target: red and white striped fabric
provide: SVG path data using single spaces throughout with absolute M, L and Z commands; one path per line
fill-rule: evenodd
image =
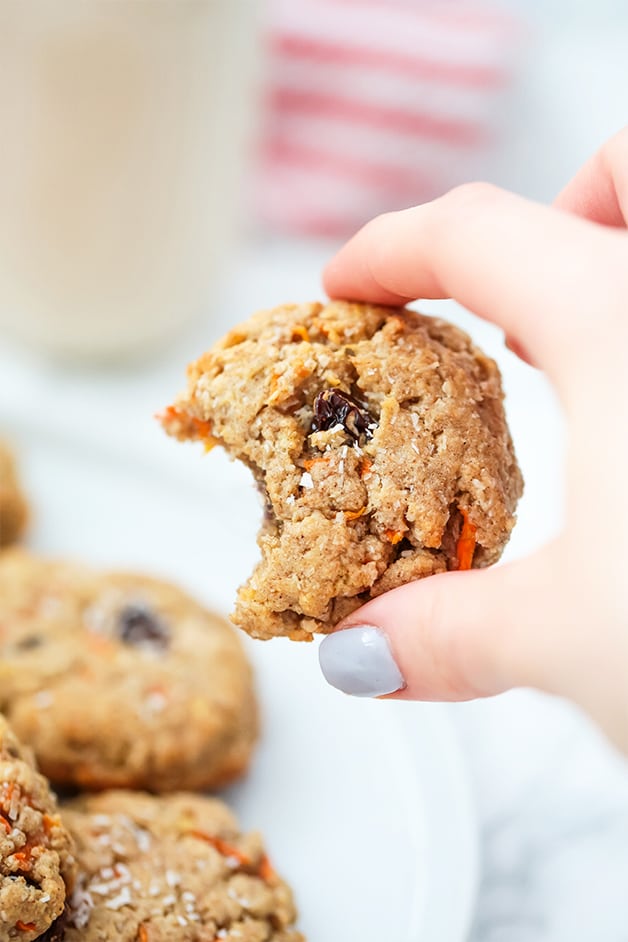
M 497 106 L 513 72 L 513 56 L 522 34 L 516 20 L 489 2 L 457 0 L 270 0 L 268 96 L 257 190 L 258 214 L 266 228 L 330 235 L 344 235 L 378 212 L 420 202 L 471 176 L 493 139 Z

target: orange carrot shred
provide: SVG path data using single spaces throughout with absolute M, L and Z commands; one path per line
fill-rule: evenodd
M 384 532 L 384 536 L 387 541 L 393 545 L 399 543 L 404 537 L 404 532 L 391 529 L 386 529 Z
M 346 520 L 352 520 L 357 519 L 364 515 L 367 511 L 367 507 L 365 504 L 360 510 L 356 511 L 344 511 L 344 516 Z
M 188 427 L 189 433 L 187 437 L 199 439 L 206 442 L 214 441 L 212 434 L 212 424 L 208 421 L 202 420 L 188 414 L 178 409 L 174 406 L 170 406 L 157 416 L 164 424 L 170 421 L 177 421 Z
M 16 921 L 16 928 L 21 931 L 32 931 L 36 929 L 36 923 L 25 923 L 20 920 Z
M 372 475 L 372 466 L 373 462 L 367 457 L 363 457 L 360 461 L 358 468 L 359 470 L 359 474 L 362 480 L 368 480 Z
M 316 458 L 306 459 L 303 462 L 303 466 L 305 470 L 310 471 L 315 465 L 320 464 L 327 464 L 329 461 L 329 459 L 324 457 L 320 457 Z
M 305 326 L 301 324 L 293 325 L 292 332 L 293 341 L 295 338 L 299 338 L 304 341 L 309 341 L 309 334 Z
M 137 937 L 139 942 L 148 942 L 148 933 L 146 928 L 144 924 L 139 925 L 138 933 Z
M 0 813 L 0 825 L 4 826 L 4 827 L 8 834 L 12 830 L 12 826 L 8 820 L 4 815 Z
M 258 874 L 261 879 L 269 883 L 277 882 L 277 874 L 269 860 L 268 856 L 264 854 L 258 867 Z
M 477 529 L 475 525 L 470 522 L 467 512 L 461 508 L 458 508 L 463 518 L 463 523 L 457 545 L 456 552 L 458 563 L 458 570 L 471 570 L 476 544 L 476 537 Z
M 91 632 L 86 634 L 86 643 L 91 652 L 97 656 L 111 656 L 113 653 L 113 643 L 108 637 Z M 86 674 L 90 676 L 90 671 L 86 669 Z
M 215 847 L 216 850 L 225 857 L 231 857 L 238 861 L 239 865 L 245 867 L 250 867 L 252 862 L 245 854 L 226 841 L 221 838 L 210 835 L 205 832 L 198 830 L 192 830 L 188 832 L 191 836 L 204 841 Z

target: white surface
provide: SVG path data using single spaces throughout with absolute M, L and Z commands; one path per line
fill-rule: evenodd
M 477 834 L 466 769 L 446 712 L 439 706 L 352 701 L 326 686 L 318 669 L 315 646 L 277 642 L 247 644 L 257 670 L 264 715 L 264 735 L 251 775 L 228 795 L 247 826 L 264 830 L 273 861 L 295 886 L 304 930 L 310 939 L 412 942 L 462 942 L 469 928 L 477 881 Z M 165 438 L 150 414 L 170 393 L 164 364 L 142 378 L 129 373 L 91 378 L 45 367 L 13 350 L 0 357 L 0 429 L 14 442 L 21 457 L 24 478 L 35 505 L 30 543 L 35 549 L 118 567 L 127 565 L 176 579 L 202 598 L 226 612 L 231 608 L 237 585 L 246 577 L 256 557 L 255 534 L 261 509 L 248 475 L 217 452 L 204 460 L 201 449 L 181 446 Z M 153 399 L 152 382 L 161 387 Z

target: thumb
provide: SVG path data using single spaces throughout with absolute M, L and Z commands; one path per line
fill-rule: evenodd
M 492 569 L 436 575 L 401 587 L 373 600 L 346 619 L 335 632 L 324 638 L 319 649 L 320 666 L 327 681 L 344 692 L 362 697 L 392 695 L 400 699 L 453 701 L 493 695 L 517 685 L 542 685 L 552 671 L 548 659 L 553 659 L 557 648 L 552 630 L 551 594 L 552 552 L 550 547 L 518 563 Z

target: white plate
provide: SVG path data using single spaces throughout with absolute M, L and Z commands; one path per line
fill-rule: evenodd
M 263 829 L 276 867 L 287 875 L 296 890 L 303 930 L 310 940 L 378 942 L 462 942 L 467 934 L 476 885 L 476 833 L 465 768 L 445 712 L 440 707 L 352 700 L 327 687 L 320 676 L 314 645 L 246 641 L 256 667 L 264 715 L 264 734 L 251 775 L 227 794 L 247 827 Z M 196 449 L 171 443 L 155 428 L 134 434 L 132 405 L 123 424 L 112 410 L 108 420 L 91 403 L 89 423 L 81 414 L 87 399 L 73 396 L 70 404 L 54 387 L 36 389 L 41 377 L 24 384 L 20 394 L 0 407 L 0 428 L 14 441 L 21 456 L 24 476 L 35 505 L 30 544 L 45 552 L 82 558 L 98 564 L 136 567 L 174 578 L 216 607 L 228 612 L 236 589 L 256 558 L 255 533 L 260 507 L 246 474 L 217 454 L 204 460 Z

